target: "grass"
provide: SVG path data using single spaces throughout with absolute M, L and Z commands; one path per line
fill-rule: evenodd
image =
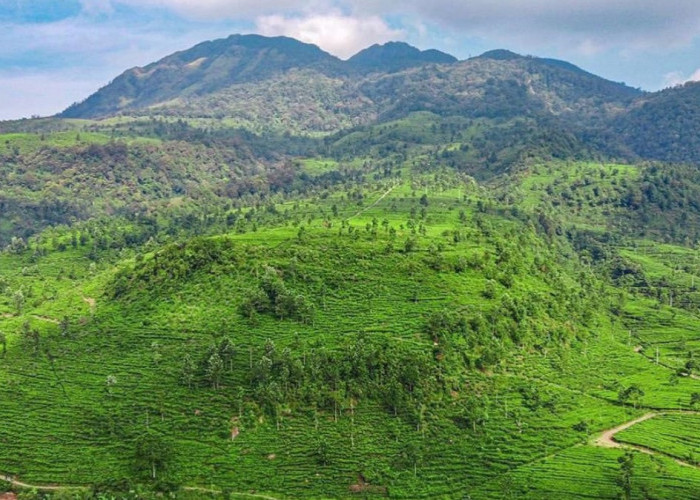
M 621 442 L 637 445 L 666 454 L 692 464 L 700 464 L 700 414 L 668 414 L 658 416 L 633 426 L 617 435 L 616 439 Z
M 5 290 L 0 296 L 0 329 L 9 335 L 8 354 L 0 360 L 0 387 L 4 424 L 0 429 L 0 470 L 30 482 L 87 485 L 115 481 L 150 482 L 136 458 L 136 442 L 143 433 L 152 432 L 170 449 L 161 476 L 172 483 L 241 493 L 265 491 L 276 497 L 343 498 L 359 487 L 367 497 L 420 498 L 522 498 L 617 498 L 620 451 L 594 448 L 589 437 L 655 408 L 688 409 L 690 392 L 700 392 L 700 381 L 688 378 L 670 379 L 675 370 L 633 351 L 638 339 L 629 337 L 630 324 L 637 320 L 636 335 L 651 346 L 655 335 L 672 342 L 689 342 L 696 318 L 683 309 L 662 307 L 650 298 L 630 294 L 618 316 L 609 312 L 617 292 L 576 257 L 565 238 L 548 237 L 500 207 L 474 184 L 442 172 L 332 191 L 325 196 L 280 200 L 271 212 L 249 210 L 252 220 L 199 241 L 208 257 L 200 262 L 194 243 L 102 250 L 90 260 L 90 245 L 53 249 L 53 239 L 70 241 L 69 230 L 53 229 L 31 243 L 46 251 L 0 254 L 0 271 Z M 249 379 L 269 338 L 278 352 L 309 356 L 315 351 L 341 352 L 354 344 L 359 335 L 393 346 L 408 360 L 430 359 L 439 388 L 424 397 L 416 415 L 406 410 L 392 411 L 382 399 L 370 394 L 335 394 L 337 411 L 299 399 L 280 401 L 276 418 L 259 407 Z M 690 499 L 700 484 L 700 474 L 663 457 L 635 455 L 635 494 Z M 266 268 L 274 268 L 294 294 L 308 297 L 314 307 L 313 321 L 305 322 L 261 312 L 251 320 L 239 308 L 258 287 Z M 201 361 L 212 343 L 225 335 L 231 337 L 237 352 L 217 391 L 200 371 L 191 389 L 180 382 L 184 356 Z M 674 425 L 677 432 L 667 437 L 664 416 L 626 430 L 652 436 L 664 453 L 673 454 L 697 432 L 690 419 Z M 425 328 L 432 315 L 455 311 L 476 322 L 461 335 L 451 331 L 436 340 Z M 639 401 L 620 401 L 620 390 L 635 384 L 645 391 Z M 332 167 L 322 158 L 301 163 L 311 175 Z M 22 332 L 24 323 L 39 331 L 40 350 Z M 475 362 L 488 348 L 499 354 L 478 368 Z M 21 288 L 27 298 L 19 312 L 12 297 Z M 113 292 L 121 275 L 128 285 L 117 299 Z M 675 326 L 657 330 L 670 317 Z M 415 246 L 407 252 L 406 240 L 415 240 Z M 69 318 L 66 332 L 57 322 Z

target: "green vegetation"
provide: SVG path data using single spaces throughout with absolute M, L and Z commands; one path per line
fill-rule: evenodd
M 347 65 L 296 41 L 233 37 L 169 57 L 170 70 L 156 65 L 128 72 L 107 89 L 65 112 L 67 116 L 108 116 L 121 101 L 121 115 L 98 120 L 44 119 L 5 123 L 0 148 L 0 392 L 4 417 L 0 432 L 0 490 L 21 490 L 27 498 L 249 498 L 626 498 L 694 499 L 700 487 L 697 441 L 700 402 L 698 255 L 700 181 L 695 167 L 637 161 L 621 144 L 585 128 L 605 121 L 593 109 L 621 112 L 639 93 L 562 63 L 498 51 L 463 63 L 426 66 L 437 54 L 411 55 L 392 74 L 374 71 L 383 51 L 366 54 L 373 66 L 346 72 Z M 207 58 L 221 51 L 221 66 L 207 71 Z M 234 69 L 244 76 L 233 85 L 221 76 Z M 138 89 L 157 86 L 151 102 Z M 255 66 L 260 54 L 271 59 L 268 67 Z M 530 90 L 516 83 L 532 75 Z
M 619 441 L 640 446 L 666 454 L 691 464 L 700 464 L 700 414 L 669 414 L 650 419 L 620 433 L 616 437 Z
M 104 227 L 94 222 L 48 230 L 2 256 L 4 292 L 2 330 L 7 333 L 8 353 L 2 358 L 3 400 L 8 399 L 0 463 L 27 482 L 87 485 L 99 489 L 122 489 L 150 483 L 155 489 L 199 486 L 241 492 L 256 488 L 291 496 L 345 496 L 356 490 L 402 498 L 470 491 L 477 499 L 519 491 L 521 469 L 548 475 L 552 469 L 530 468 L 577 453 L 590 434 L 629 419 L 644 408 L 692 408 L 689 394 L 700 391 L 700 383 L 684 376 L 670 382 L 673 371 L 649 361 L 630 347 L 625 316 L 615 312 L 619 292 L 577 257 L 566 236 L 549 235 L 538 216 L 500 214 L 496 199 L 443 170 L 358 193 L 351 181 L 314 198 L 282 197 L 260 209 L 232 210 L 194 219 L 192 233 L 219 233 L 223 236 L 190 238 L 182 222 L 167 218 L 154 234 L 150 218 L 119 219 Z M 610 471 L 598 478 L 600 491 L 616 491 L 616 453 L 608 452 Z M 630 298 L 624 307 L 655 311 L 648 297 Z M 665 492 L 662 486 L 651 475 L 643 484 L 647 491 Z M 553 486 L 554 473 L 535 488 L 533 497 Z M 168 244 L 168 228 L 178 226 L 180 242 Z M 669 473 L 683 485 L 689 472 Z M 683 486 L 689 498 L 694 483 Z M 14 296 L 24 295 L 19 308 Z

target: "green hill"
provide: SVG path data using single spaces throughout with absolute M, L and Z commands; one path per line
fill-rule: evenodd
M 190 49 L 176 53 L 146 67 L 130 69 L 83 102 L 73 105 L 60 115 L 66 118 L 91 118 L 112 115 L 122 111 L 141 108 L 173 99 L 212 93 L 235 83 L 263 80 L 293 68 L 313 68 L 334 73 L 340 61 L 317 47 L 284 37 L 268 38 L 255 35 L 233 35 L 228 38 L 202 43 Z
M 641 157 L 664 161 L 697 163 L 700 158 L 698 154 L 698 139 L 695 133 L 700 117 L 700 84 L 692 82 L 681 86 L 667 89 L 638 100 L 630 110 L 616 121 L 615 128 L 623 137 L 625 142 Z
M 0 123 L 0 402 L 0 491 L 19 491 L 23 498 L 418 498 L 695 499 L 700 488 L 697 439 L 700 399 L 700 290 L 700 177 L 692 156 L 669 164 L 641 160 L 657 157 L 650 140 L 646 151 L 632 140 L 637 128 L 618 138 L 614 129 L 662 112 L 657 100 L 692 109 L 692 87 L 648 95 L 590 74 L 568 63 L 496 51 L 459 63 L 398 44 L 367 49 L 364 72 L 305 44 L 282 38 L 233 37 L 195 47 L 147 67 L 140 84 L 129 73 L 66 113 L 80 119 L 54 118 Z M 681 152 L 694 134 L 657 148 Z M 398 66 L 382 73 L 369 68 L 386 57 Z M 683 127 L 687 116 L 669 116 L 669 126 Z M 192 72 L 186 77 L 182 66 L 205 57 Z
M 429 64 L 449 64 L 457 62 L 456 58 L 443 52 L 432 49 L 423 51 L 402 42 L 390 42 L 382 45 L 376 44 L 361 51 L 350 58 L 347 62 L 358 70 L 364 72 L 394 72 L 414 66 Z

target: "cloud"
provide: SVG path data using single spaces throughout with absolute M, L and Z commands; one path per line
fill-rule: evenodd
M 361 17 L 354 17 L 335 13 L 325 15 L 313 15 L 306 17 L 287 17 L 276 15 L 259 17 L 256 22 L 257 31 L 261 34 L 269 36 L 283 35 L 292 37 L 308 43 L 312 43 L 342 58 L 347 58 L 374 43 L 382 43 L 392 40 L 403 38 L 404 34 L 401 30 L 391 29 L 384 20 L 377 16 Z
M 112 2 L 135 7 L 152 7 L 169 9 L 181 15 L 198 20 L 221 20 L 222 18 L 233 19 L 253 18 L 261 15 L 312 12 L 315 8 L 324 9 L 330 8 L 329 2 L 325 0 L 310 0 L 306 2 L 298 2 L 279 0 L 239 0 L 235 1 L 227 0 L 112 0 Z
M 654 0 L 473 0 L 462 2 L 451 0 L 405 0 L 399 3 L 392 0 L 308 0 L 304 2 L 279 0 L 111 0 L 113 4 L 129 5 L 134 8 L 153 7 L 168 9 L 190 19 L 205 20 L 237 19 L 258 20 L 258 26 L 267 28 L 284 26 L 290 33 L 304 21 L 308 27 L 318 20 L 326 19 L 332 24 L 340 19 L 346 22 L 338 24 L 341 29 L 348 29 L 349 20 L 370 20 L 375 23 L 387 18 L 400 19 L 407 25 L 424 24 L 437 31 L 450 30 L 463 36 L 480 38 L 520 50 L 533 50 L 555 47 L 558 52 L 591 55 L 608 50 L 663 50 L 688 45 L 700 30 L 700 3 L 696 0 L 676 0 L 670 3 Z M 322 32 L 323 26 L 313 26 L 302 31 Z M 109 4 L 109 0 L 82 0 L 88 3 Z M 383 33 L 377 23 L 374 29 L 379 34 Z M 328 30 L 324 39 L 331 39 Z
M 435 0 L 428 2 L 420 0 L 405 0 L 397 10 L 395 2 L 386 0 L 358 0 L 352 3 L 355 11 L 388 14 L 410 14 L 428 22 L 460 31 L 466 34 L 533 46 L 562 45 L 565 50 L 574 50 L 587 53 L 622 47 L 640 49 L 675 47 L 688 44 L 697 34 L 700 27 L 700 3 L 695 0 L 677 0 L 673 2 L 661 2 L 653 0 L 503 0 L 496 2 L 492 0 L 471 0 L 467 2 L 454 2 L 450 0 Z
M 83 100 L 125 70 L 134 66 L 148 64 L 178 50 L 185 49 L 206 39 L 227 36 L 231 27 L 196 26 L 184 33 L 177 33 L 178 29 L 159 20 L 145 20 L 127 19 L 98 21 L 88 16 L 79 16 L 54 22 L 12 24 L 0 23 L 0 119 L 5 119 L 57 113 L 74 102 Z
M 664 88 L 672 87 L 683 84 L 689 82 L 696 82 L 700 81 L 700 68 L 696 70 L 688 76 L 688 75 L 681 71 L 676 71 L 670 72 L 664 75 Z
M 493 48 L 505 47 L 518 52 L 561 57 L 606 76 L 656 88 L 663 80 L 669 85 L 700 79 L 698 72 L 693 73 L 700 44 L 700 1 L 614 0 L 471 0 L 462 3 L 451 0 L 319 0 L 294 1 L 286 0 L 68 0 L 61 2 L 50 0 L 0 0 L 0 85 L 0 117 L 14 116 L 12 109 L 26 109 L 23 115 L 56 111 L 76 99 L 80 99 L 129 67 L 143 65 L 202 41 L 224 37 L 233 33 L 256 31 L 266 35 L 287 35 L 315 44 L 343 58 L 373 44 L 401 38 L 424 48 L 437 47 L 463 57 Z
M 114 9 L 111 0 L 80 0 L 81 5 L 83 13 L 89 16 L 108 15 L 113 13 Z

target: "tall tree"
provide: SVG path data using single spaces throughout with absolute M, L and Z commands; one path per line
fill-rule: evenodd
M 207 363 L 206 372 L 207 378 L 212 385 L 213 389 L 219 389 L 224 370 L 224 364 L 217 350 L 214 350 Z
M 140 435 L 136 440 L 136 446 L 135 455 L 136 465 L 139 470 L 147 471 L 151 479 L 155 480 L 159 471 L 161 472 L 166 469 L 169 456 L 171 455 L 170 448 L 160 435 L 149 429 L 148 431 Z

